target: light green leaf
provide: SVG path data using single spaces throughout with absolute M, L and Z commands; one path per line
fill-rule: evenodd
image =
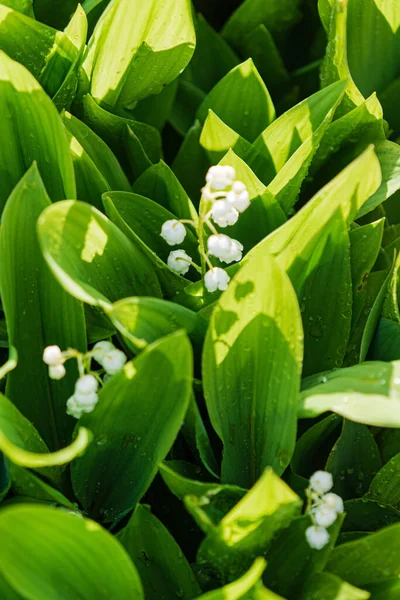
M 63 349 L 71 347 L 85 352 L 86 346 L 85 325 L 82 305 L 65 292 L 54 278 L 43 258 L 36 234 L 36 222 L 43 210 L 51 205 L 36 165 L 33 165 L 13 191 L 4 209 L 0 237 L 0 287 L 10 343 L 18 350 L 18 366 L 8 374 L 6 390 L 8 396 L 23 414 L 33 423 L 52 450 L 70 442 L 74 421 L 66 415 L 66 401 L 73 391 L 78 372 L 73 362 L 67 364 L 67 375 L 60 381 L 50 380 L 47 367 L 42 358 L 46 345 L 57 344 Z
M 73 166 L 69 152 L 68 143 L 57 110 L 41 87 L 34 78 L 24 67 L 0 52 L 0 111 L 2 115 L 2 137 L 8 142 L 3 144 L 0 156 L 0 167 L 4 175 L 1 179 L 0 192 L 0 209 L 2 209 L 10 193 L 32 163 L 36 160 L 47 191 L 52 200 L 59 200 L 67 197 L 74 198 L 76 193 Z
M 132 509 L 143 496 L 157 472 L 159 465 L 170 449 L 177 435 L 189 403 L 192 379 L 192 353 L 189 341 L 183 332 L 178 332 L 153 343 L 133 361 L 129 363 L 103 387 L 99 395 L 99 403 L 95 410 L 81 419 L 82 424 L 93 432 L 94 441 L 84 456 L 73 463 L 71 471 L 74 490 L 78 499 L 89 513 L 108 522 Z
M 206 152 L 211 164 L 218 163 L 224 157 L 227 152 L 231 149 L 240 157 L 245 159 L 251 148 L 251 144 L 227 125 L 210 109 L 209 109 L 200 138 L 200 143 Z
M 199 548 L 197 560 L 201 564 L 208 564 L 217 570 L 223 581 L 231 581 L 251 565 L 252 561 L 258 556 L 265 554 L 273 539 L 280 530 L 288 526 L 295 516 L 299 515 L 301 507 L 301 502 L 298 496 L 282 481 L 275 474 L 272 469 L 266 469 L 257 482 L 241 500 L 222 519 L 215 527 L 210 530 Z
M 145 507 L 139 504 L 126 526 L 117 536 L 119 540 L 130 556 L 140 575 L 146 597 L 152 600 L 174 600 L 178 597 L 184 600 L 190 600 L 201 591 L 193 572 L 177 543 L 169 532 L 159 520 Z
M 10 463 L 10 472 L 12 476 L 12 487 L 13 493 L 17 496 L 21 496 L 27 498 L 32 498 L 41 503 L 49 502 L 55 504 L 66 507 L 72 510 L 76 510 L 76 506 L 60 492 L 41 479 L 29 470 L 12 463 Z
M 389 363 L 375 361 L 310 377 L 304 381 L 304 386 L 300 396 L 299 418 L 315 417 L 329 410 L 356 422 L 382 427 L 400 427 L 400 418 L 397 404 L 400 399 L 400 360 Z
M 100 212 L 88 204 L 72 201 L 63 201 L 48 207 L 41 215 L 38 222 L 38 235 L 44 258 L 55 276 L 66 291 L 80 300 L 89 304 L 101 306 L 103 302 L 109 303 L 128 296 L 137 295 L 161 296 L 157 277 L 147 259 L 126 237 L 119 229 Z
M 375 144 L 376 153 L 380 163 L 382 174 L 382 183 L 378 189 L 361 208 L 357 215 L 357 219 L 373 210 L 400 189 L 400 148 L 398 144 L 388 141 L 382 141 Z
M 3 541 L 0 550 L 1 574 L 12 588 L 25 598 L 80 598 L 84 600 L 110 600 L 144 600 L 143 593 L 138 573 L 121 545 L 105 530 L 96 523 L 56 509 L 39 506 L 21 505 L 3 509 L 0 514 L 0 533 Z M 34 571 L 31 565 L 34 556 Z M 84 572 L 81 565 L 85 565 Z
M 96 100 L 101 101 L 112 107 L 125 108 L 134 108 L 136 101 L 161 91 L 164 86 L 173 81 L 188 64 L 193 54 L 195 45 L 195 33 L 192 18 L 190 1 L 183 0 L 150 0 L 144 4 L 139 0 L 112 0 L 100 18 L 88 46 L 89 50 L 83 66 L 91 81 L 91 94 Z
M 235 131 L 250 142 L 254 141 L 257 137 L 275 118 L 275 110 L 269 93 L 251 58 L 230 71 L 211 91 L 206 97 L 198 110 L 197 117 L 203 124 L 210 108 L 220 119 Z
M 355 587 L 335 576 L 329 573 L 319 573 L 310 578 L 301 597 L 302 600 L 320 600 L 324 597 L 324 600 L 368 600 L 370 596 L 369 592 Z
M 32 4 L 32 0 L 3 0 L 2 4 L 33 18 L 34 17 Z
M 303 355 L 301 319 L 296 297 L 288 279 L 274 260 L 266 255 L 248 262 L 233 279 L 228 289 L 222 296 L 212 314 L 203 352 L 203 382 L 207 406 L 212 423 L 224 445 L 222 468 L 222 480 L 248 488 L 256 481 L 266 466 L 271 465 L 279 473 L 283 472 L 289 462 L 294 449 L 296 430 L 297 393 Z

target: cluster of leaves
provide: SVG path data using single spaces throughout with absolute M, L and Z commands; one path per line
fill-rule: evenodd
M 2 357 L 0 407 L 0 597 L 5 600 L 181 599 L 396 600 L 400 592 L 400 310 L 397 296 L 400 242 L 400 112 L 400 3 L 387 0 L 260 0 L 212 3 L 183 0 L 84 0 L 4 0 L 0 7 L 0 111 L 2 128 L 0 195 L 0 344 Z M 166 265 L 169 249 L 160 236 L 162 223 L 173 218 L 195 220 L 207 169 L 217 163 L 233 166 L 250 193 L 251 206 L 230 231 L 244 246 L 243 261 L 227 269 L 233 280 L 224 294 L 207 292 L 197 272 L 181 278 Z M 78 373 L 68 362 L 66 378 L 51 382 L 41 354 L 50 343 L 84 352 L 97 341 L 110 338 L 128 354 L 130 361 L 102 387 L 97 408 L 77 422 L 65 413 Z M 345 512 L 329 529 L 330 543 L 320 551 L 309 548 L 304 533 L 311 521 L 302 508 L 308 477 L 321 467 L 333 473 L 336 492 L 345 499 Z M 189 230 L 182 247 L 196 258 L 198 241 Z

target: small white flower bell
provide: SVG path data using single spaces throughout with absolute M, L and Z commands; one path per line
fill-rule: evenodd
M 65 375 L 66 374 L 66 370 L 63 364 L 55 364 L 57 365 L 53 365 L 49 366 L 49 375 L 50 379 L 57 380 L 58 380 L 62 379 Z
M 212 209 L 212 217 L 215 223 L 221 227 L 225 227 L 234 225 L 237 221 L 239 217 L 238 211 L 233 207 L 231 203 L 226 200 L 218 200 L 213 203 Z
M 208 271 L 204 277 L 204 282 L 206 289 L 210 292 L 214 292 L 217 290 L 223 291 L 227 289 L 230 278 L 228 274 L 223 269 L 216 267 L 212 268 L 214 269 Z
M 43 356 L 43 360 L 47 365 L 51 366 L 55 366 L 63 363 L 63 357 L 61 349 L 56 345 L 48 346 L 44 349 Z
M 321 550 L 324 547 L 329 543 L 329 539 L 330 537 L 328 532 L 325 528 L 316 526 L 311 526 L 306 529 L 305 533 L 306 539 L 310 547 L 317 550 Z
M 235 180 L 236 174 L 234 167 L 228 166 L 217 165 L 211 167 L 208 172 L 206 176 L 206 180 L 212 190 L 218 191 L 222 191 L 231 186 Z
M 75 385 L 75 393 L 79 395 L 90 394 L 96 393 L 98 389 L 98 382 L 96 378 L 92 375 L 84 375 L 78 379 Z
M 119 349 L 115 349 L 105 355 L 102 362 L 102 365 L 108 375 L 114 375 L 120 371 L 126 363 L 127 359 L 126 355 Z
M 78 402 L 75 396 L 73 394 L 67 401 L 67 411 L 66 409 L 67 414 L 79 420 L 83 413 L 83 412 L 78 404 Z
M 209 254 L 228 264 L 232 262 L 239 262 L 242 258 L 243 245 L 237 241 L 224 234 L 220 234 L 216 235 L 212 235 L 208 238 L 207 243 Z
M 175 219 L 172 219 L 165 222 L 162 226 L 161 232 L 161 236 L 169 245 L 173 246 L 182 243 L 185 238 L 186 234 L 186 229 L 184 225 L 179 221 Z
M 168 258 L 167 263 L 170 269 L 181 275 L 184 275 L 188 272 L 192 258 L 184 251 L 185 250 L 180 249 L 170 253 Z
M 333 486 L 333 480 L 332 476 L 329 472 L 320 470 L 314 473 L 310 478 L 310 483 L 312 490 L 318 493 L 325 493 L 330 491 Z
M 227 194 L 227 200 L 239 213 L 243 213 L 250 205 L 250 197 L 245 184 L 239 181 L 235 181 L 232 186 L 232 190 Z
M 322 496 L 321 503 L 325 506 L 331 509 L 340 514 L 344 512 L 344 506 L 343 499 L 338 495 L 334 493 L 330 492 Z
M 319 526 L 324 527 L 328 527 L 334 523 L 337 517 L 337 514 L 335 510 L 324 505 L 320 505 L 315 509 L 314 513 L 314 517 L 315 523 Z

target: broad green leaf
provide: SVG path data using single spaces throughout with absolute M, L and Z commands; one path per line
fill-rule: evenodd
M 168 120 L 172 126 L 180 135 L 184 136 L 188 131 L 195 121 L 197 112 L 206 95 L 201 89 L 188 80 L 180 78 L 174 104 Z
M 315 417 L 329 410 L 353 421 L 380 427 L 400 427 L 400 419 L 397 409 L 397 404 L 400 399 L 400 362 L 396 361 L 389 363 L 375 361 L 318 375 L 305 380 L 303 390 L 300 395 L 299 418 L 306 418 Z
M 374 360 L 391 361 L 400 359 L 400 323 L 394 321 L 383 317 L 380 320 L 371 348 L 371 358 Z
M 282 89 L 280 87 L 289 83 L 290 77 L 276 44 L 269 30 L 264 24 L 260 24 L 248 33 L 239 41 L 241 54 L 246 58 L 251 56 L 259 72 L 268 88 L 273 91 Z
M 66 401 L 73 392 L 78 373 L 73 361 L 67 364 L 67 375 L 60 381 L 52 381 L 48 375 L 48 368 L 42 360 L 43 350 L 47 345 L 56 344 L 63 349 L 71 347 L 85 352 L 86 346 L 85 325 L 82 305 L 63 290 L 50 271 L 42 255 L 36 234 L 36 223 L 42 211 L 51 205 L 36 165 L 33 165 L 11 194 L 3 213 L 0 237 L 0 287 L 10 343 L 18 350 L 18 365 L 7 377 L 6 393 L 18 408 L 34 425 L 52 450 L 69 443 L 74 421 L 66 415 Z M 21 236 L 24 241 L 21 245 Z
M 207 429 L 201 414 L 194 393 L 185 417 L 185 421 L 182 430 L 182 434 L 190 448 L 190 452 L 195 457 L 197 463 L 205 467 L 209 474 L 218 481 L 220 477 L 220 467 L 217 462 Z
M 400 590 L 400 582 L 398 578 L 396 578 L 380 582 L 366 586 L 371 594 L 371 597 L 375 600 L 397 600 Z
M 251 148 L 251 144 L 227 125 L 210 109 L 209 109 L 200 138 L 200 143 L 206 152 L 211 164 L 218 163 L 224 157 L 227 152 L 231 149 L 240 157 L 245 159 L 247 154 Z
M 383 580 L 398 577 L 400 573 L 400 564 L 398 558 L 400 539 L 400 523 L 383 529 L 359 540 L 343 544 L 333 550 L 326 567 L 327 571 L 336 575 L 353 585 L 363 587 Z
M 113 223 L 97 210 L 88 204 L 72 201 L 63 201 L 48 207 L 41 215 L 38 222 L 38 235 L 44 258 L 55 276 L 66 291 L 83 302 L 94 305 L 100 305 L 105 302 L 112 302 L 128 296 L 137 295 L 161 296 L 157 277 L 148 261 L 144 256 Z
M 250 142 L 254 141 L 257 137 L 275 118 L 275 110 L 269 93 L 251 58 L 230 71 L 225 77 L 221 79 L 205 98 L 198 111 L 197 117 L 202 123 L 206 120 L 209 108 L 231 128 Z
M 166 298 L 173 298 L 189 284 L 189 280 L 171 270 L 166 263 L 169 255 L 170 249 L 160 235 L 162 224 L 167 220 L 176 218 L 171 213 L 155 202 L 139 195 L 115 192 L 104 194 L 103 203 L 107 215 L 135 246 L 140 251 L 145 255 L 156 271 L 161 288 Z M 198 245 L 195 241 L 193 234 L 189 234 L 181 245 L 196 262 L 198 255 Z M 150 229 L 149 223 L 154 224 Z
M 330 123 L 321 141 L 313 160 L 310 170 L 311 174 L 315 173 L 329 158 L 333 154 L 339 151 L 348 144 L 353 143 L 362 139 L 364 144 L 373 143 L 385 139 L 385 131 L 382 108 L 374 93 L 351 111 Z
M 76 506 L 59 491 L 40 479 L 37 475 L 26 469 L 10 462 L 10 470 L 12 477 L 12 490 L 15 495 L 32 498 L 39 502 L 48 502 L 66 507 L 72 510 L 76 510 Z
M 58 600 L 75 597 L 84 600 L 104 600 L 112 598 L 116 600 L 143 600 L 144 596 L 138 573 L 123 548 L 109 533 L 96 523 L 56 509 L 39 506 L 20 505 L 3 509 L 0 514 L 0 533 L 3 541 L 0 550 L 1 573 L 12 589 L 21 594 L 25 598 L 53 598 Z M 31 567 L 34 556 L 34 571 Z M 85 565 L 84 572 L 81 565 Z
M 32 0 L 3 0 L 2 4 L 20 12 L 30 17 L 34 17 L 32 4 Z
M 163 160 L 149 168 L 136 180 L 132 188 L 133 192 L 140 195 L 155 201 L 175 215 L 180 219 L 190 219 L 197 222 L 197 213 L 190 199 L 174 173 Z M 198 193 L 200 198 L 200 188 Z
M 82 101 L 83 115 L 82 119 L 111 149 L 119 160 L 124 169 L 128 167 L 126 155 L 123 141 L 125 137 L 128 125 L 138 138 L 151 162 L 156 164 L 161 158 L 161 139 L 160 134 L 157 129 L 147 124 L 127 118 L 116 115 L 100 107 L 90 94 L 86 94 Z
M 343 533 L 344 532 L 371 533 L 389 525 L 398 523 L 400 520 L 400 511 L 393 507 L 379 502 L 364 496 L 363 498 L 346 501 L 344 505 L 346 516 L 342 529 Z
M 397 454 L 387 462 L 375 476 L 366 495 L 367 498 L 371 498 L 381 503 L 387 504 L 400 509 L 400 454 Z
M 346 86 L 345 82 L 338 82 L 312 95 L 287 111 L 277 119 L 257 137 L 253 144 L 253 149 L 249 153 L 247 157 L 250 166 L 266 185 L 270 183 L 303 144 L 311 145 L 309 151 L 316 150 L 322 134 L 330 122 L 338 103 L 342 97 Z
M 152 600 L 176 600 L 177 597 L 189 600 L 201 592 L 193 572 L 177 543 L 163 524 L 145 507 L 139 504 L 126 526 L 118 535 L 118 539 L 125 548 L 137 569 L 140 576 L 146 597 Z
M 367 426 L 344 419 L 341 435 L 333 447 L 326 464 L 326 470 L 332 474 L 334 482 L 333 491 L 339 495 L 345 500 L 361 497 L 367 491 L 372 480 L 382 465 L 378 447 L 372 434 Z
M 178 461 L 166 461 L 159 466 L 160 474 L 170 491 L 181 500 L 185 502 L 186 508 L 195 520 L 198 526 L 206 533 L 213 530 L 230 510 L 245 496 L 246 490 L 237 486 L 227 484 L 211 483 L 190 479 L 187 474 L 182 472 L 181 466 Z
M 130 347 L 136 352 L 151 343 L 179 329 L 184 329 L 194 344 L 201 346 L 207 329 L 207 322 L 198 314 L 174 303 L 155 298 L 137 297 L 123 299 L 113 304 L 106 312 L 116 329 L 122 334 Z
M 257 556 L 264 555 L 278 532 L 289 525 L 292 520 L 300 513 L 301 502 L 297 495 L 282 481 L 275 474 L 272 469 L 266 469 L 257 482 L 249 491 L 215 527 L 210 530 L 199 548 L 197 559 L 200 564 L 208 564 L 217 570 L 223 581 L 230 581 L 248 568 Z
M 198 14 L 195 21 L 196 33 L 196 48 L 192 59 L 188 68 L 185 73 L 189 72 L 189 80 L 202 90 L 208 92 L 230 71 L 240 62 L 235 53 L 221 35 L 214 30 L 201 14 Z
M 369 592 L 355 587 L 335 576 L 329 573 L 320 573 L 310 578 L 302 595 L 302 600 L 321 600 L 322 598 L 325 600 L 368 600 L 370 596 Z
M 195 33 L 192 19 L 190 2 L 186 0 L 150 0 L 144 4 L 139 0 L 113 0 L 99 20 L 90 41 L 84 67 L 91 81 L 91 93 L 94 98 L 112 107 L 123 108 L 134 108 L 136 101 L 161 91 L 164 86 L 173 81 L 188 64 L 193 54 L 195 45 Z
M 299 8 L 300 4 L 299 0 L 271 0 L 267 3 L 262 0 L 245 0 L 228 20 L 223 29 L 223 35 L 233 46 L 240 45 L 242 36 L 254 30 L 254 28 L 262 24 L 274 35 L 280 36 L 284 32 L 288 31 L 298 20 L 300 16 Z
M 126 128 L 125 135 L 123 139 L 130 169 L 133 176 L 133 180 L 135 180 L 153 165 L 146 153 L 140 140 L 128 124 Z
M 297 394 L 303 354 L 303 335 L 298 304 L 289 280 L 272 258 L 263 256 L 248 262 L 233 279 L 228 289 L 222 296 L 212 314 L 203 352 L 203 382 L 207 406 L 212 423 L 224 445 L 222 468 L 222 480 L 249 488 L 257 480 L 266 466 L 270 465 L 279 473 L 283 472 L 289 462 L 294 449 L 296 429 Z
M 52 200 L 60 200 L 67 197 L 74 198 L 76 193 L 73 166 L 69 152 L 68 143 L 57 110 L 36 80 L 23 66 L 12 60 L 5 54 L 0 52 L 0 111 L 3 116 L 2 125 L 2 136 L 8 142 L 3 144 L 0 159 L 0 167 L 3 173 L 0 189 L 0 208 L 2 209 L 10 193 L 32 163 L 36 160 L 47 191 Z
M 211 591 L 197 598 L 197 600 L 282 600 L 281 598 L 269 590 L 266 590 L 262 583 L 262 576 L 266 563 L 262 558 L 258 558 L 244 575 L 237 580 L 228 584 L 222 588 Z
M 380 163 L 382 174 L 382 183 L 378 189 L 361 208 L 357 215 L 357 219 L 373 210 L 400 189 L 400 148 L 398 144 L 388 141 L 380 141 L 375 146 L 376 152 Z M 400 42 L 399 49 L 400 51 Z
M 179 85 L 179 79 L 177 79 L 165 86 L 159 94 L 152 95 L 138 102 L 138 103 L 132 113 L 135 119 L 148 124 L 161 131 L 164 127 L 169 118 L 175 102 Z
M 103 140 L 97 135 L 84 123 L 79 120 L 68 112 L 64 112 L 62 116 L 63 123 L 67 129 L 77 140 L 85 152 L 95 165 L 108 184 L 111 190 L 119 190 L 130 191 L 130 184 L 114 154 Z M 78 199 L 87 200 L 83 196 Z
M 200 191 L 204 184 L 207 171 L 210 165 L 209 160 L 206 153 L 200 144 L 200 139 L 202 128 L 200 123 L 197 120 L 194 125 L 189 129 L 175 158 L 172 164 L 172 169 L 177 176 L 180 182 L 197 207 L 200 199 Z
M 329 543 L 321 550 L 312 549 L 306 540 L 305 531 L 311 524 L 310 516 L 306 515 L 292 521 L 288 527 L 280 531 L 266 554 L 267 566 L 263 579 L 265 584 L 274 591 L 281 594 L 289 600 L 295 600 L 301 596 L 302 589 L 306 586 L 312 576 L 323 571 L 330 554 L 338 536 L 343 519 L 343 515 L 339 515 L 334 524 L 330 526 L 328 530 L 330 537 Z
M 385 0 L 351 0 L 348 4 L 347 37 L 347 48 L 348 62 L 351 74 L 356 84 L 364 96 L 369 96 L 373 91 L 379 92 L 385 89 L 394 79 L 400 75 L 400 36 L 399 32 L 400 20 L 400 5 L 396 2 L 392 3 Z
M 133 361 L 129 363 L 103 387 L 99 395 L 99 403 L 95 410 L 82 418 L 81 422 L 93 432 L 94 441 L 84 456 L 73 463 L 71 471 L 74 490 L 78 499 L 89 513 L 108 522 L 132 509 L 143 496 L 157 472 L 159 465 L 170 449 L 177 435 L 189 403 L 192 377 L 192 351 L 186 335 L 181 331 L 153 343 Z

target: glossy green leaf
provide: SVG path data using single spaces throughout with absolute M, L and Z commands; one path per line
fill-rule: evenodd
M 69 113 L 65 111 L 62 116 L 63 123 L 68 130 L 80 144 L 84 151 L 93 162 L 112 190 L 119 190 L 130 191 L 130 184 L 114 154 L 103 140 L 84 123 Z M 83 197 L 78 198 L 82 200 L 87 200 Z
M 1 573 L 11 587 L 25 598 L 54 598 L 79 597 L 83 600 L 102 599 L 129 600 L 140 600 L 144 598 L 140 580 L 137 572 L 122 546 L 106 531 L 95 522 L 48 507 L 20 505 L 2 510 L 0 516 L 0 531 L 3 542 L 0 549 Z M 31 569 L 33 556 L 35 570 Z M 82 573 L 82 564 L 86 567 Z
M 400 149 L 399 145 L 389 141 L 382 141 L 375 145 L 377 155 L 380 162 L 382 173 L 382 183 L 378 189 L 361 208 L 357 216 L 359 218 L 364 215 L 373 210 L 400 189 Z
M 207 329 L 207 322 L 198 314 L 174 303 L 155 298 L 138 297 L 123 299 L 115 303 L 105 312 L 119 332 L 123 335 L 127 342 L 136 352 L 147 345 L 179 329 L 185 329 L 194 344 L 201 345 Z
M 133 180 L 135 180 L 153 165 L 146 153 L 140 140 L 128 124 L 126 128 L 125 135 L 123 139 L 125 148 L 127 155 L 129 166 L 133 176 Z
M 254 141 L 257 137 L 275 118 L 275 110 L 268 91 L 252 60 L 248 60 L 231 70 L 211 91 L 206 97 L 198 110 L 197 117 L 202 123 L 206 120 L 209 108 L 231 128 L 250 142 Z
M 38 235 L 44 258 L 58 281 L 70 294 L 84 302 L 94 305 L 100 305 L 104 302 L 112 302 L 125 297 L 135 295 L 161 296 L 157 277 L 148 261 L 144 256 L 110 220 L 92 206 L 81 202 L 63 201 L 49 207 L 42 213 L 38 222 Z
M 400 454 L 397 454 L 389 460 L 375 476 L 365 497 L 371 498 L 379 502 L 400 508 Z
M 177 543 L 169 532 L 159 520 L 145 507 L 139 504 L 126 526 L 118 535 L 118 539 L 125 548 L 137 569 L 140 576 L 146 597 L 153 600 L 176 600 L 177 597 L 186 600 L 190 600 L 200 593 L 200 589 L 193 572 Z
M 145 171 L 135 182 L 132 188 L 133 192 L 140 195 L 153 200 L 168 210 L 179 218 L 190 219 L 197 221 L 197 213 L 190 199 L 177 178 L 173 172 L 163 160 L 155 164 Z M 198 194 L 200 198 L 200 188 Z
M 76 510 L 76 506 L 59 491 L 44 481 L 41 480 L 37 475 L 26 469 L 13 463 L 10 463 L 10 472 L 12 476 L 12 490 L 15 495 L 32 498 L 39 502 L 48 502 L 66 507 L 72 510 Z
M 367 585 L 399 576 L 400 570 L 400 565 L 398 558 L 400 539 L 399 533 L 400 529 L 400 523 L 383 529 L 359 540 L 343 544 L 333 550 L 325 569 L 353 585 L 363 587 Z
M 151 162 L 154 163 L 159 161 L 162 153 L 161 148 L 161 139 L 160 134 L 157 129 L 147 124 L 128 118 L 122 117 L 111 113 L 99 106 L 90 94 L 86 94 L 82 101 L 83 115 L 82 119 L 94 132 L 104 140 L 114 153 L 119 160 L 124 169 L 128 167 L 123 141 L 126 134 L 126 127 L 129 126 L 138 138 Z
M 3 213 L 0 241 L 0 254 L 2 266 L 0 270 L 0 287 L 10 343 L 17 348 L 19 358 L 17 368 L 8 374 L 6 393 L 23 414 L 31 420 L 52 450 L 69 443 L 73 427 L 73 420 L 66 415 L 65 402 L 72 393 L 77 376 L 76 365 L 67 363 L 67 376 L 59 381 L 50 380 L 47 367 L 42 360 L 44 347 L 55 343 L 63 349 L 70 347 L 84 351 L 86 346 L 84 317 L 82 305 L 65 292 L 54 278 L 43 258 L 36 236 L 36 223 L 41 212 L 51 204 L 36 166 L 33 165 L 10 196 Z M 21 222 L 21 212 L 25 216 Z M 19 243 L 23 235 L 24 243 Z
M 121 0 L 118 2 L 112 1 L 98 22 L 89 44 L 89 49 L 84 65 L 91 81 L 91 93 L 94 98 L 112 107 L 133 108 L 137 100 L 160 92 L 164 86 L 174 80 L 189 62 L 194 52 L 195 36 L 190 3 L 186 0 L 164 0 L 160 3 L 152 0 L 144 4 L 137 0 Z
M 400 398 L 400 362 L 385 363 L 376 361 L 325 373 L 306 379 L 300 396 L 299 417 L 304 418 L 314 417 L 330 410 L 351 420 L 357 422 L 380 427 L 400 427 L 400 419 L 396 408 Z
M 363 498 L 346 501 L 344 505 L 346 517 L 342 528 L 343 532 L 347 532 L 370 533 L 381 529 L 390 525 L 400 522 L 400 511 L 391 506 L 376 501 L 365 496 Z
M 332 474 L 334 482 L 333 491 L 339 495 L 345 500 L 360 497 L 367 491 L 372 480 L 382 465 L 378 447 L 375 440 L 368 427 L 359 423 L 354 423 L 345 419 L 340 437 L 333 447 L 326 464 L 326 470 Z
M 32 0 L 3 0 L 2 4 L 20 12 L 27 15 L 27 16 L 34 17 L 32 4 Z
M 265 554 L 275 535 L 287 526 L 300 512 L 301 502 L 297 495 L 282 481 L 275 474 L 272 469 L 266 469 L 257 482 L 241 500 L 222 519 L 217 526 L 211 529 L 199 548 L 197 559 L 200 564 L 209 564 L 218 571 L 223 581 L 230 581 L 248 568 L 256 557 Z
M 237 580 L 228 584 L 222 588 L 209 592 L 201 596 L 196 600 L 280 600 L 280 597 L 265 588 L 262 584 L 262 575 L 265 568 L 265 562 L 262 558 L 258 558 L 244 575 Z
M 218 163 L 231 148 L 237 155 L 244 159 L 251 148 L 251 144 L 227 125 L 210 109 L 209 109 L 200 138 L 200 143 L 206 152 L 211 164 Z
M 164 127 L 169 118 L 176 100 L 177 93 L 179 86 L 179 80 L 177 79 L 164 87 L 160 93 L 150 96 L 138 102 L 132 113 L 135 119 L 141 122 L 144 122 L 161 131 Z
M 77 497 L 89 513 L 108 522 L 132 509 L 142 497 L 156 474 L 160 462 L 165 458 L 177 435 L 189 403 L 192 377 L 192 350 L 184 332 L 177 332 L 149 346 L 135 361 L 127 363 L 122 371 L 115 376 L 104 386 L 99 395 L 99 403 L 96 410 L 82 418 L 81 422 L 93 432 L 94 441 L 84 456 L 73 463 L 72 468 L 73 487 Z
M 323 571 L 338 535 L 344 518 L 341 514 L 328 530 L 330 537 L 329 543 L 321 550 L 312 549 L 306 540 L 305 531 L 311 524 L 310 516 L 306 515 L 292 521 L 290 525 L 279 533 L 266 554 L 267 566 L 263 579 L 265 584 L 274 591 L 281 594 L 289 600 L 297 600 L 302 590 L 307 584 L 309 579 L 317 573 Z
M 273 34 L 278 36 L 290 29 L 296 23 L 300 16 L 299 8 L 300 4 L 299 0 L 272 0 L 267 3 L 262 0 L 245 0 L 232 15 L 225 25 L 223 31 L 224 36 L 233 46 L 239 45 L 243 35 L 250 32 L 261 23 Z
M 212 423 L 224 445 L 222 469 L 222 480 L 248 487 L 256 481 L 267 465 L 271 465 L 279 473 L 283 472 L 290 460 L 295 445 L 297 393 L 302 362 L 302 329 L 298 304 L 290 282 L 273 259 L 263 256 L 248 262 L 235 277 L 213 311 L 204 347 L 203 362 L 203 382 L 207 406 Z
M 75 181 L 72 160 L 69 153 L 68 143 L 57 111 L 41 87 L 30 73 L 21 65 L 15 62 L 3 53 L 0 53 L 0 111 L 3 116 L 2 125 L 3 144 L 0 159 L 1 168 L 4 174 L 0 189 L 0 208 L 2 209 L 10 193 L 32 163 L 36 160 L 47 191 L 52 200 L 59 200 L 67 197 L 75 198 Z
M 194 125 L 189 129 L 175 158 L 172 164 L 172 169 L 177 176 L 182 185 L 197 207 L 200 198 L 200 191 L 204 184 L 206 173 L 210 165 L 209 160 L 206 153 L 200 144 L 200 138 L 202 130 L 200 122 L 196 121 Z
M 324 600 L 368 600 L 370 596 L 369 592 L 355 587 L 335 576 L 329 573 L 319 573 L 310 579 L 302 595 L 302 600 L 320 600 L 324 597 Z

